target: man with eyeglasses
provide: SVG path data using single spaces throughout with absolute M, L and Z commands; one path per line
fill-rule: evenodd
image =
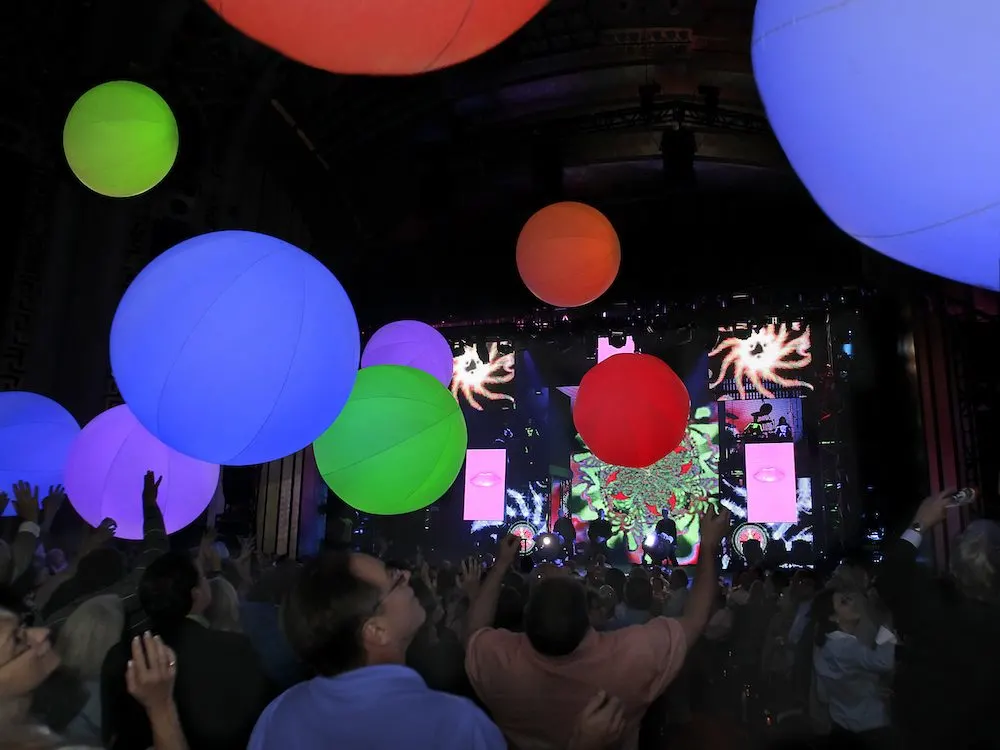
M 427 616 L 409 584 L 410 573 L 389 567 L 373 556 L 333 551 L 305 565 L 285 604 L 284 625 L 289 641 L 301 659 L 320 676 L 289 689 L 269 706 L 257 722 L 248 750 L 325 750 L 332 747 L 363 747 L 372 749 L 431 748 L 438 750 L 505 750 L 507 744 L 497 727 L 469 699 L 430 690 L 420 676 L 405 665 L 405 651 Z

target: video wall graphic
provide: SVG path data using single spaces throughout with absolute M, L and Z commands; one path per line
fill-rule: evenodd
M 454 340 L 454 376 L 450 389 L 465 413 L 470 435 L 466 469 L 462 476 L 462 522 L 475 543 L 487 548 L 500 534 L 514 530 L 530 544 L 534 536 L 551 529 L 559 514 L 570 517 L 580 549 L 587 545 L 589 523 L 602 516 L 612 524 L 607 561 L 620 565 L 650 561 L 645 548 L 664 514 L 677 525 L 676 556 L 682 566 L 697 562 L 700 544 L 699 515 L 709 506 L 724 506 L 732 512 L 735 526 L 767 535 L 766 545 L 779 542 L 789 550 L 795 541 L 813 542 L 813 499 L 804 404 L 814 387 L 810 327 L 802 321 L 772 321 L 741 323 L 719 329 L 715 346 L 704 349 L 692 344 L 653 354 L 666 358 L 684 379 L 694 404 L 684 439 L 677 449 L 654 465 L 641 469 L 613 466 L 598 460 L 572 431 L 571 421 L 549 419 L 558 401 L 568 412 L 577 386 L 553 379 L 550 368 L 539 367 L 541 355 L 502 339 Z M 611 342 L 594 335 L 591 353 L 574 352 L 579 378 L 601 356 L 644 350 L 647 341 L 639 336 Z M 724 564 L 740 552 L 735 541 L 725 549 Z M 555 463 L 569 470 L 562 476 L 552 474 Z
M 762 549 L 780 541 L 788 552 L 795 541 L 814 542 L 812 484 L 807 438 L 808 427 L 802 413 L 805 401 L 814 390 L 811 329 L 804 321 L 771 320 L 763 323 L 747 322 L 719 329 L 717 345 L 709 352 L 709 387 L 718 400 L 720 433 L 720 500 L 732 513 L 744 535 L 767 534 Z M 734 539 L 732 551 L 742 555 L 740 542 Z
M 512 386 L 515 376 L 515 352 L 511 342 L 490 341 L 482 344 L 460 341 L 453 345 L 454 358 L 451 391 L 462 406 L 482 413 L 490 405 L 513 409 L 516 404 Z
M 511 341 L 487 339 L 474 341 L 458 340 L 453 342 L 453 376 L 451 391 L 462 408 L 469 430 L 469 444 L 465 469 L 459 480 L 463 482 L 463 519 L 469 534 L 483 543 L 495 541 L 499 534 L 514 530 L 528 542 L 547 529 L 549 514 L 549 480 L 544 438 L 546 415 L 545 405 L 537 396 L 548 394 L 543 385 L 526 376 L 523 387 L 518 377 L 518 360 L 525 355 Z
M 765 323 L 746 322 L 720 328 L 717 343 L 709 353 L 709 388 L 722 400 L 755 398 L 796 397 L 813 390 L 812 377 L 811 328 L 802 321 L 772 321 Z
M 612 536 L 607 542 L 612 562 L 642 563 L 646 560 L 643 546 L 666 511 L 677 525 L 676 556 L 681 565 L 694 564 L 697 560 L 700 542 L 699 516 L 708 506 L 718 501 L 719 479 L 719 427 L 716 403 L 695 407 L 684 438 L 677 449 L 653 465 L 643 469 L 613 466 L 595 457 L 577 437 L 581 449 L 571 457 L 572 489 L 567 504 L 579 541 L 586 541 L 588 524 L 602 514 L 612 525 Z

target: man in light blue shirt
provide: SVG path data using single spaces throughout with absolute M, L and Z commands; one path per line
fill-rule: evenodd
M 328 750 L 332 748 L 364 748 L 368 750 L 506 750 L 506 743 L 499 729 L 470 700 L 430 690 L 416 672 L 404 666 L 407 647 L 425 620 L 425 612 L 409 585 L 409 573 L 388 568 L 378 559 L 366 555 L 337 552 L 327 554 L 305 566 L 285 605 L 284 626 L 290 643 L 304 663 L 312 667 L 320 676 L 290 688 L 265 710 L 254 730 L 247 750 Z

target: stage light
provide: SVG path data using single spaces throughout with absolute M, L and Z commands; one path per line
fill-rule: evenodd
M 70 110 L 64 126 L 63 139 L 64 152 L 71 170 L 82 183 L 95 192 L 108 197 L 125 198 L 142 194 L 154 187 L 168 174 L 176 159 L 179 141 L 178 127 L 170 108 L 160 95 L 146 86 L 130 81 L 112 81 L 93 88 L 82 95 Z
M 66 465 L 65 484 L 67 495 L 74 508 L 87 523 L 96 528 L 105 517 L 117 521 L 116 537 L 137 541 L 143 538 L 142 488 L 145 471 L 152 471 L 162 479 L 158 494 L 158 501 L 168 534 L 182 529 L 197 519 L 209 504 L 218 485 L 220 467 L 185 456 L 164 445 L 142 427 L 126 406 L 118 406 L 102 413 L 84 427 L 71 447 Z
M 79 425 L 70 413 L 57 402 L 35 393 L 16 391 L 0 392 L 0 491 L 13 498 L 13 484 L 23 481 L 39 489 L 40 498 L 44 496 L 50 486 L 63 483 L 65 466 L 70 447 L 80 431 Z M 12 501 L 2 513 L 6 516 L 17 515 Z
M 1000 58 L 982 52 L 993 47 L 1000 36 L 1000 4 L 986 0 L 908 3 L 757 0 L 751 46 L 754 77 L 771 126 L 793 169 L 826 215 L 847 234 L 893 259 L 950 279 L 995 290 L 1000 289 L 997 254 L 1000 218 L 1000 141 L 995 134 L 995 94 L 1000 77 Z M 953 28 L 960 18 L 962 33 L 942 34 L 942 29 Z
M 548 562 L 561 558 L 564 553 L 563 547 L 558 537 L 554 534 L 547 532 L 539 535 L 536 539 L 535 549 L 539 558 L 543 561 Z
M 339 74 L 362 75 L 403 75 L 418 74 L 451 66 L 478 56 L 504 41 L 524 25 L 546 5 L 548 0 L 403 0 L 335 0 L 207 0 L 208 5 L 225 20 L 248 36 L 290 58 L 311 66 Z
M 116 311 L 111 330 L 110 352 L 113 374 L 123 398 L 136 418 L 161 441 L 186 455 L 223 465 L 252 465 L 282 458 L 307 446 L 334 422 L 351 392 L 357 373 L 360 345 L 356 316 L 346 292 L 325 266 L 309 254 L 281 240 L 254 232 L 224 231 L 202 235 L 179 244 L 154 259 L 129 286 Z

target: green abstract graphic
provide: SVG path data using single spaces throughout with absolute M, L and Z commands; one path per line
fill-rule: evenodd
M 632 562 L 642 562 L 642 542 L 655 528 L 664 507 L 668 508 L 678 530 L 676 555 L 681 564 L 695 562 L 699 537 L 699 514 L 718 501 L 719 485 L 719 429 L 716 406 L 697 407 L 684 439 L 677 449 L 653 465 L 642 469 L 615 466 L 599 460 L 585 448 L 571 457 L 574 477 L 570 510 L 578 521 L 586 523 L 597 518 L 601 510 L 612 525 L 613 535 L 607 544 L 613 549 L 624 547 Z

